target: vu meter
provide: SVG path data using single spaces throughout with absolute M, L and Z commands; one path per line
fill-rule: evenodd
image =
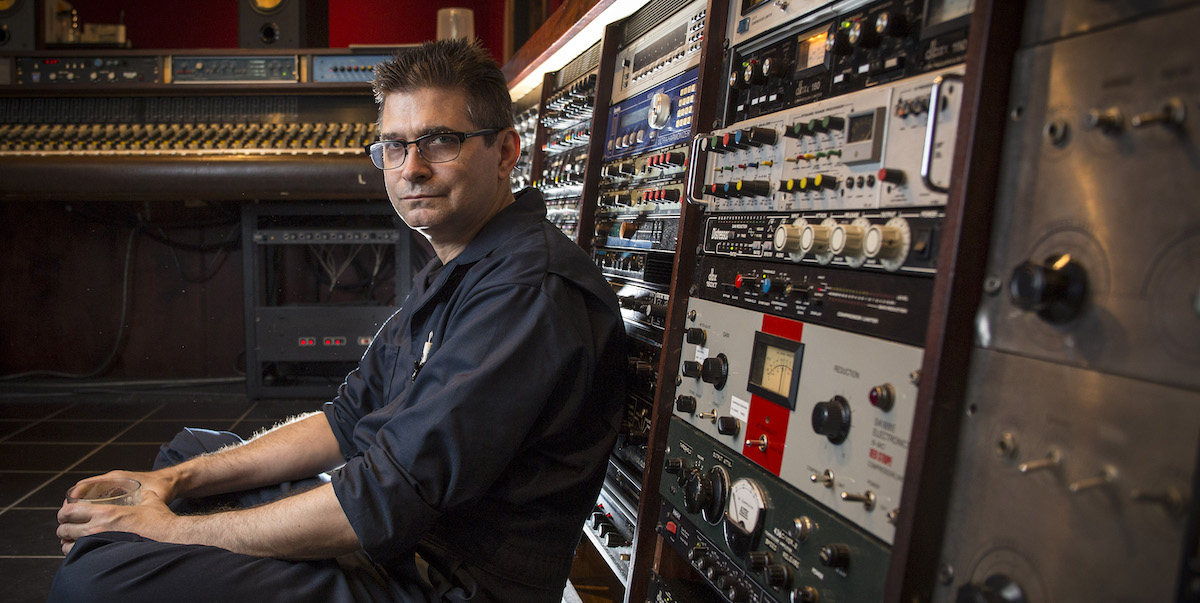
M 753 480 L 742 478 L 735 481 L 730 487 L 728 507 L 724 524 L 724 533 L 727 544 L 732 552 L 739 556 L 744 557 L 755 547 L 762 530 L 763 520 L 767 505 L 765 496 L 761 488 Z
M 795 410 L 795 394 L 800 376 L 800 368 L 804 347 L 802 343 L 763 332 L 756 332 L 750 363 L 747 390 L 790 410 Z

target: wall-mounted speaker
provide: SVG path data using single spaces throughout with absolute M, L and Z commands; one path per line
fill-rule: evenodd
M 36 13 L 35 0 L 0 0 L 0 53 L 25 52 L 34 50 L 36 45 Z
M 239 0 L 239 48 L 323 48 L 328 46 L 328 0 Z

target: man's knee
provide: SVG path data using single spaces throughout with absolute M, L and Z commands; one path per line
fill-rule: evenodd
M 130 557 L 122 545 L 140 542 L 144 540 L 134 534 L 115 532 L 109 532 L 85 537 L 78 540 L 63 562 L 53 580 L 48 602 L 69 602 L 110 601 L 114 585 L 106 584 L 117 576 L 112 570 L 115 566 L 130 561 Z
M 241 437 L 231 432 L 210 430 L 197 428 L 184 428 L 169 442 L 162 445 L 153 466 L 154 470 L 178 464 L 191 458 L 216 451 L 227 446 L 245 442 Z

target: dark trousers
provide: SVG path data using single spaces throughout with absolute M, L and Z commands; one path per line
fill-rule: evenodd
M 49 602 L 119 601 L 123 603 L 172 603 L 232 601 L 344 602 L 367 601 L 430 601 L 436 596 L 429 593 L 414 566 L 405 580 L 387 575 L 361 552 L 333 559 L 313 561 L 290 561 L 248 556 L 209 546 L 161 543 L 128 533 L 108 532 L 80 538 L 64 561 L 53 582 Z M 327 475 L 272 487 L 198 500 L 176 500 L 171 507 L 178 513 L 192 513 L 224 508 L 239 508 L 267 502 L 325 483 Z M 162 448 L 154 468 L 167 466 L 243 441 L 236 434 L 187 428 Z

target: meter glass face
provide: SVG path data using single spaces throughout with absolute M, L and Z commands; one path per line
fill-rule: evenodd
M 755 535 L 761 527 L 762 514 L 766 509 L 766 500 L 761 488 L 754 482 L 744 477 L 736 481 L 730 486 L 728 508 L 725 520 L 735 525 L 748 535 Z
M 802 343 L 762 332 L 756 332 L 750 363 L 747 390 L 791 410 L 795 410 L 795 399 L 803 348 Z

